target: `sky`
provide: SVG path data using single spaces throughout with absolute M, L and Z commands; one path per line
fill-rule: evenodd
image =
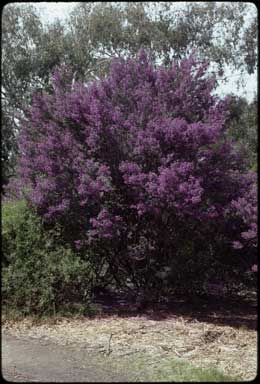
M 250 101 L 252 100 L 254 95 L 257 90 L 257 74 L 249 75 L 245 75 L 245 83 L 246 85 L 244 89 L 236 90 L 236 82 L 240 76 L 239 73 L 230 71 L 226 74 L 229 78 L 227 84 L 221 84 L 217 90 L 217 93 L 222 96 L 228 93 L 232 92 L 240 96 L 244 96 Z M 44 23 L 52 22 L 56 19 L 64 20 L 73 9 L 78 3 L 76 2 L 42 2 L 36 3 L 36 2 L 32 4 L 37 8 Z M 252 10 L 254 13 L 254 5 L 252 4 L 253 7 Z
M 46 22 L 52 22 L 56 19 L 64 20 L 73 9 L 77 3 L 78 2 L 42 2 L 36 3 L 37 2 L 33 3 L 33 5 L 39 11 L 43 21 Z

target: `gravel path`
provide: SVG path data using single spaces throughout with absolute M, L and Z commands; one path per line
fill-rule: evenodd
M 46 341 L 38 341 L 40 340 L 18 338 L 6 332 L 2 334 L 2 374 L 5 380 L 16 382 L 123 382 L 136 381 L 139 379 L 128 373 L 119 370 L 113 366 L 113 370 L 105 356 L 100 357 L 88 351 L 84 346 L 79 347 L 78 345 L 62 346 Z

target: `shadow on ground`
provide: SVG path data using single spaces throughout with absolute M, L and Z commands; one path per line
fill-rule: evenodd
M 149 319 L 158 321 L 173 318 L 182 317 L 186 320 L 191 321 L 195 320 L 220 325 L 230 326 L 238 328 L 243 327 L 250 330 L 257 330 L 257 301 L 256 297 L 252 298 L 233 297 L 225 298 L 209 297 L 202 299 L 192 300 L 185 298 L 177 298 L 173 299 L 167 303 L 150 305 L 142 309 L 138 308 L 132 303 L 119 297 L 104 296 L 96 299 L 96 304 L 98 304 L 101 311 L 102 317 L 107 316 L 115 315 L 123 317 L 134 316 L 144 316 Z

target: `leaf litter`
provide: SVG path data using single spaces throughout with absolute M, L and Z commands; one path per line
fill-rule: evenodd
M 227 375 L 240 377 L 244 380 L 251 380 L 255 378 L 257 371 L 257 332 L 243 327 L 237 328 L 225 325 L 218 325 L 194 320 L 190 321 L 181 317 L 175 317 L 157 321 L 148 319 L 144 316 L 131 316 L 123 318 L 118 316 L 110 316 L 108 317 L 68 319 L 60 317 L 51 322 L 46 320 L 38 323 L 29 318 L 19 321 L 5 321 L 1 330 L 6 330 L 16 336 L 35 338 L 41 341 L 48 341 L 63 345 L 77 345 L 95 353 L 117 357 L 121 357 L 144 352 L 149 355 L 149 364 L 155 364 L 163 358 L 173 358 L 185 360 L 197 367 L 204 368 L 217 368 Z

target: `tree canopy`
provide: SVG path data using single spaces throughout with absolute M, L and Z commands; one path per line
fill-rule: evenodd
M 2 156 L 3 166 L 3 182 L 7 183 L 10 177 L 16 173 L 15 169 L 17 150 L 16 139 L 25 110 L 31 103 L 31 91 L 37 88 L 47 90 L 53 72 L 56 67 L 65 64 L 70 66 L 73 74 L 73 79 L 87 82 L 105 76 L 108 72 L 111 61 L 114 57 L 123 57 L 136 54 L 142 47 L 150 51 L 153 61 L 158 64 L 170 65 L 172 59 L 177 60 L 184 58 L 195 49 L 197 56 L 210 61 L 211 65 L 210 71 L 214 71 L 219 79 L 224 79 L 227 65 L 243 72 L 253 73 L 256 68 L 257 48 L 257 18 L 252 4 L 241 2 L 224 3 L 210 2 L 188 2 L 181 6 L 168 2 L 147 2 L 127 3 L 79 3 L 64 23 L 57 21 L 44 25 L 35 7 L 30 4 L 9 4 L 4 7 L 2 18 L 2 130 L 3 146 Z M 249 130 L 253 131 L 254 127 L 250 126 Z

